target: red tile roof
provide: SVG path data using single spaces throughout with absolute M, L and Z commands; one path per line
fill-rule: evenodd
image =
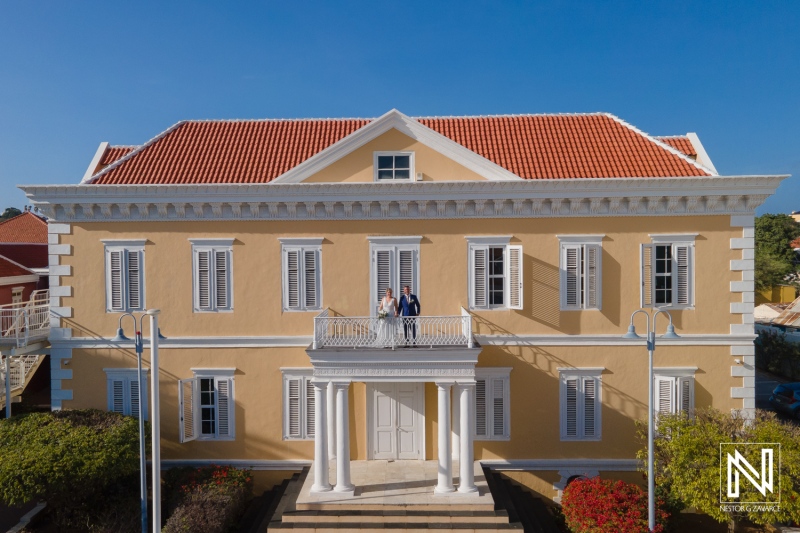
M 32 243 L 47 244 L 48 238 L 47 222 L 31 212 L 27 211 L 17 216 L 0 223 L 0 243 Z
M 650 137 L 609 114 L 533 115 L 475 117 L 419 118 L 419 122 L 525 179 L 567 178 L 706 176 L 711 175 L 689 160 L 666 149 Z M 321 151 L 371 122 L 367 119 L 300 119 L 296 120 L 210 121 L 190 121 L 180 122 L 100 173 L 91 181 L 96 184 L 262 183 L 271 181 Z
M 108 166 L 137 148 L 137 146 L 108 146 L 101 158 L 99 164 L 102 167 Z
M 0 278 L 32 275 L 33 272 L 15 263 L 7 258 L 0 256 Z
M 698 153 L 687 136 L 662 136 L 660 137 L 654 137 L 658 140 L 695 159 L 696 159 Z

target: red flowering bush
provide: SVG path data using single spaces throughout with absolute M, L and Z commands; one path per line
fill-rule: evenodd
M 591 479 L 578 479 L 570 483 L 564 491 L 562 498 L 562 511 L 568 526 L 573 533 L 596 533 L 600 532 L 619 533 L 648 533 L 648 499 L 646 491 L 642 490 L 639 486 L 621 481 L 605 480 L 596 477 Z M 656 499 L 656 532 L 663 532 L 670 514 L 663 509 L 663 501 Z

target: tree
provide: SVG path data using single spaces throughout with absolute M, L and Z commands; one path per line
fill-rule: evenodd
M 0 217 L 0 220 L 6 220 L 18 216 L 23 212 L 14 207 L 7 207 Z
M 691 418 L 685 414 L 659 415 L 657 436 L 655 440 L 655 484 L 670 488 L 671 495 L 688 507 L 693 507 L 721 522 L 728 522 L 729 532 L 736 532 L 743 518 L 762 525 L 779 522 L 800 521 L 800 427 L 779 421 L 773 413 L 758 410 L 754 419 L 748 419 L 738 411 L 726 413 L 713 409 L 698 409 Z M 720 443 L 780 443 L 780 477 L 773 482 L 780 491 L 780 507 L 776 510 L 763 510 L 757 509 L 738 511 L 728 510 L 719 504 L 723 469 L 720 465 Z M 763 496 L 746 482 L 741 487 L 741 501 L 763 501 Z M 639 422 L 638 434 L 641 441 L 646 442 L 647 428 L 645 422 Z M 745 456 L 751 464 L 760 465 L 760 456 Z M 646 461 L 647 448 L 638 451 L 639 458 Z
M 755 284 L 758 289 L 768 289 L 776 285 L 787 283 L 787 276 L 796 272 L 795 255 L 790 243 L 800 235 L 800 225 L 789 216 L 784 214 L 765 214 L 755 219 Z

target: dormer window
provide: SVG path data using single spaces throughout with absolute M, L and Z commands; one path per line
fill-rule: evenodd
M 374 163 L 375 173 L 375 181 L 406 180 L 411 180 L 413 175 L 414 156 L 413 152 L 375 152 L 375 159 Z

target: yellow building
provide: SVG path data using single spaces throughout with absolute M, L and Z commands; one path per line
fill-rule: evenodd
M 658 340 L 655 356 L 655 405 L 664 412 L 706 407 L 754 410 L 753 213 L 786 176 L 719 176 L 695 135 L 654 138 L 609 114 L 412 118 L 393 110 L 377 119 L 213 121 L 182 121 L 139 147 L 101 146 L 80 185 L 23 186 L 31 202 L 50 218 L 53 409 L 96 407 L 136 415 L 135 353 L 130 342 L 113 341 L 122 313 L 159 308 L 161 330 L 159 382 L 163 458 L 166 464 L 224 462 L 282 474 L 301 465 L 338 462 L 337 490 L 347 491 L 349 460 L 399 459 L 440 461 L 437 491 L 448 492 L 459 473 L 461 493 L 475 488 L 468 467 L 453 473 L 452 459 L 472 456 L 482 464 L 509 471 L 531 487 L 553 498 L 572 475 L 636 471 L 635 421 L 645 418 L 648 404 L 647 352 L 643 341 L 623 339 L 633 310 L 668 310 L 679 339 Z M 421 306 L 420 316 L 380 317 L 379 308 L 387 288 L 398 297 L 406 284 Z M 662 334 L 668 323 L 662 314 L 655 325 Z M 643 316 L 635 323 L 644 336 Z

